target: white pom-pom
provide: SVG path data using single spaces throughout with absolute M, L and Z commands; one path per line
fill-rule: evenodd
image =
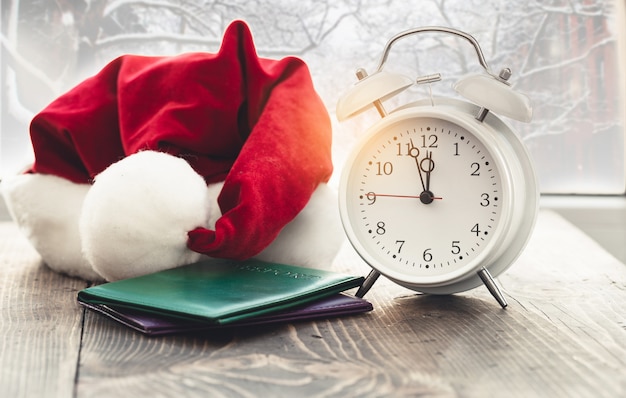
M 95 270 L 108 280 L 118 280 L 154 272 L 198 261 L 201 255 L 186 248 L 187 233 L 197 227 L 209 225 L 210 199 L 205 180 L 184 160 L 167 154 L 151 151 L 143 151 L 125 158 L 109 167 L 96 177 L 94 184 L 85 198 L 80 224 L 83 253 Z

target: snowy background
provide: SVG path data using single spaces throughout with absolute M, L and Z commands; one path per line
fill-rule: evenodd
M 354 71 L 361 66 L 371 71 L 376 67 L 385 43 L 395 34 L 411 28 L 430 25 L 450 26 L 470 33 L 478 40 L 492 69 L 512 68 L 512 85 L 532 97 L 535 108 L 535 118 L 531 124 L 514 123 L 534 157 L 542 191 L 546 193 L 624 193 L 624 66 L 618 63 L 624 59 L 624 0 L 537 0 L 505 1 L 489 0 L 349 1 L 277 0 L 260 1 L 159 0 L 2 0 L 0 175 L 14 173 L 31 159 L 27 127 L 31 117 L 53 99 L 118 56 L 125 53 L 168 55 L 191 51 L 216 52 L 226 26 L 234 19 L 244 19 L 252 29 L 259 55 L 276 58 L 294 54 L 308 62 L 316 86 L 334 121 L 334 158 L 336 169 L 340 169 L 346 154 L 368 125 L 379 116 L 373 111 L 341 124 L 334 119 L 335 104 L 342 92 L 355 81 Z M 482 72 L 472 47 L 466 41 L 446 35 L 425 34 L 405 39 L 394 46 L 385 68 L 415 77 L 440 72 L 444 80 L 431 86 L 435 95 L 453 95 L 449 86 L 465 74 Z M 427 96 L 423 87 L 401 94 L 387 108 Z

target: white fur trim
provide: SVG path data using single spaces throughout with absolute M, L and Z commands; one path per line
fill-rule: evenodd
M 55 271 L 89 280 L 101 280 L 81 253 L 81 246 L 78 226 L 78 222 L 84 198 L 89 189 L 89 185 L 73 183 L 65 179 L 53 175 L 33 174 L 22 174 L 2 181 L 2 191 L 8 208 L 13 218 L 47 265 Z
M 150 151 L 143 151 L 125 158 L 109 167 L 96 177 L 94 184 L 85 199 L 80 225 L 83 252 L 96 271 L 109 280 L 124 279 L 186 264 L 199 260 L 201 255 L 186 248 L 188 230 L 209 224 L 210 200 L 205 180 L 184 160 L 167 154 Z
M 339 215 L 336 194 L 327 184 L 320 184 L 305 207 L 290 223 L 286 225 L 274 241 L 256 257 L 261 260 L 273 262 L 297 265 L 315 268 L 330 268 L 333 261 L 345 239 Z
M 216 200 L 224 183 L 211 184 L 207 187 L 203 179 L 183 160 L 166 154 L 144 151 L 126 158 L 111 166 L 97 177 L 94 186 L 73 183 L 65 179 L 50 175 L 24 174 L 2 181 L 1 188 L 11 215 L 50 268 L 56 271 L 88 280 L 116 280 L 153 272 L 197 261 L 202 256 L 186 248 L 187 232 L 198 226 L 214 229 L 216 220 L 221 216 Z M 283 229 L 274 242 L 256 257 L 263 260 L 319 268 L 329 268 L 344 239 L 334 191 L 325 184 L 321 184 L 301 213 Z

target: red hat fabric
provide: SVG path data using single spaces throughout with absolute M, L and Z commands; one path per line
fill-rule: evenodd
M 242 21 L 235 21 L 226 30 L 221 48 L 216 54 L 194 53 L 171 57 L 150 57 L 127 55 L 114 60 L 93 77 L 86 80 L 56 100 L 34 118 L 31 124 L 31 136 L 35 157 L 30 173 L 52 174 L 77 183 L 90 183 L 95 176 L 120 159 L 143 150 L 160 151 L 183 158 L 209 183 L 225 181 L 218 200 L 222 214 L 212 231 L 200 225 L 188 233 L 188 249 L 215 257 L 243 259 L 256 255 L 273 241 L 282 228 L 304 208 L 318 184 L 328 181 L 332 172 L 331 153 L 331 127 L 327 111 L 314 89 L 308 69 L 302 60 L 291 57 L 275 60 L 258 57 L 248 27 Z

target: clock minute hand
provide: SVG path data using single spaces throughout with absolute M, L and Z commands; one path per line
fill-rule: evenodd
M 420 162 L 420 167 L 426 174 L 426 182 L 424 190 L 430 193 L 430 189 L 431 173 L 435 168 L 435 164 L 432 158 L 432 151 L 427 151 L 427 153 L 426 158 L 422 160 L 422 162 Z M 423 161 L 427 161 L 428 166 L 425 169 L 423 166 Z
M 427 205 L 433 202 L 435 198 L 434 194 L 430 190 L 431 176 L 431 172 L 434 170 L 435 164 L 432 158 L 432 151 L 427 151 L 426 157 L 420 161 L 418 166 L 420 170 L 420 174 L 422 172 L 426 173 L 426 183 L 424 184 L 422 193 L 420 195 L 420 200 L 423 204 Z M 426 167 L 424 165 L 426 161 Z

